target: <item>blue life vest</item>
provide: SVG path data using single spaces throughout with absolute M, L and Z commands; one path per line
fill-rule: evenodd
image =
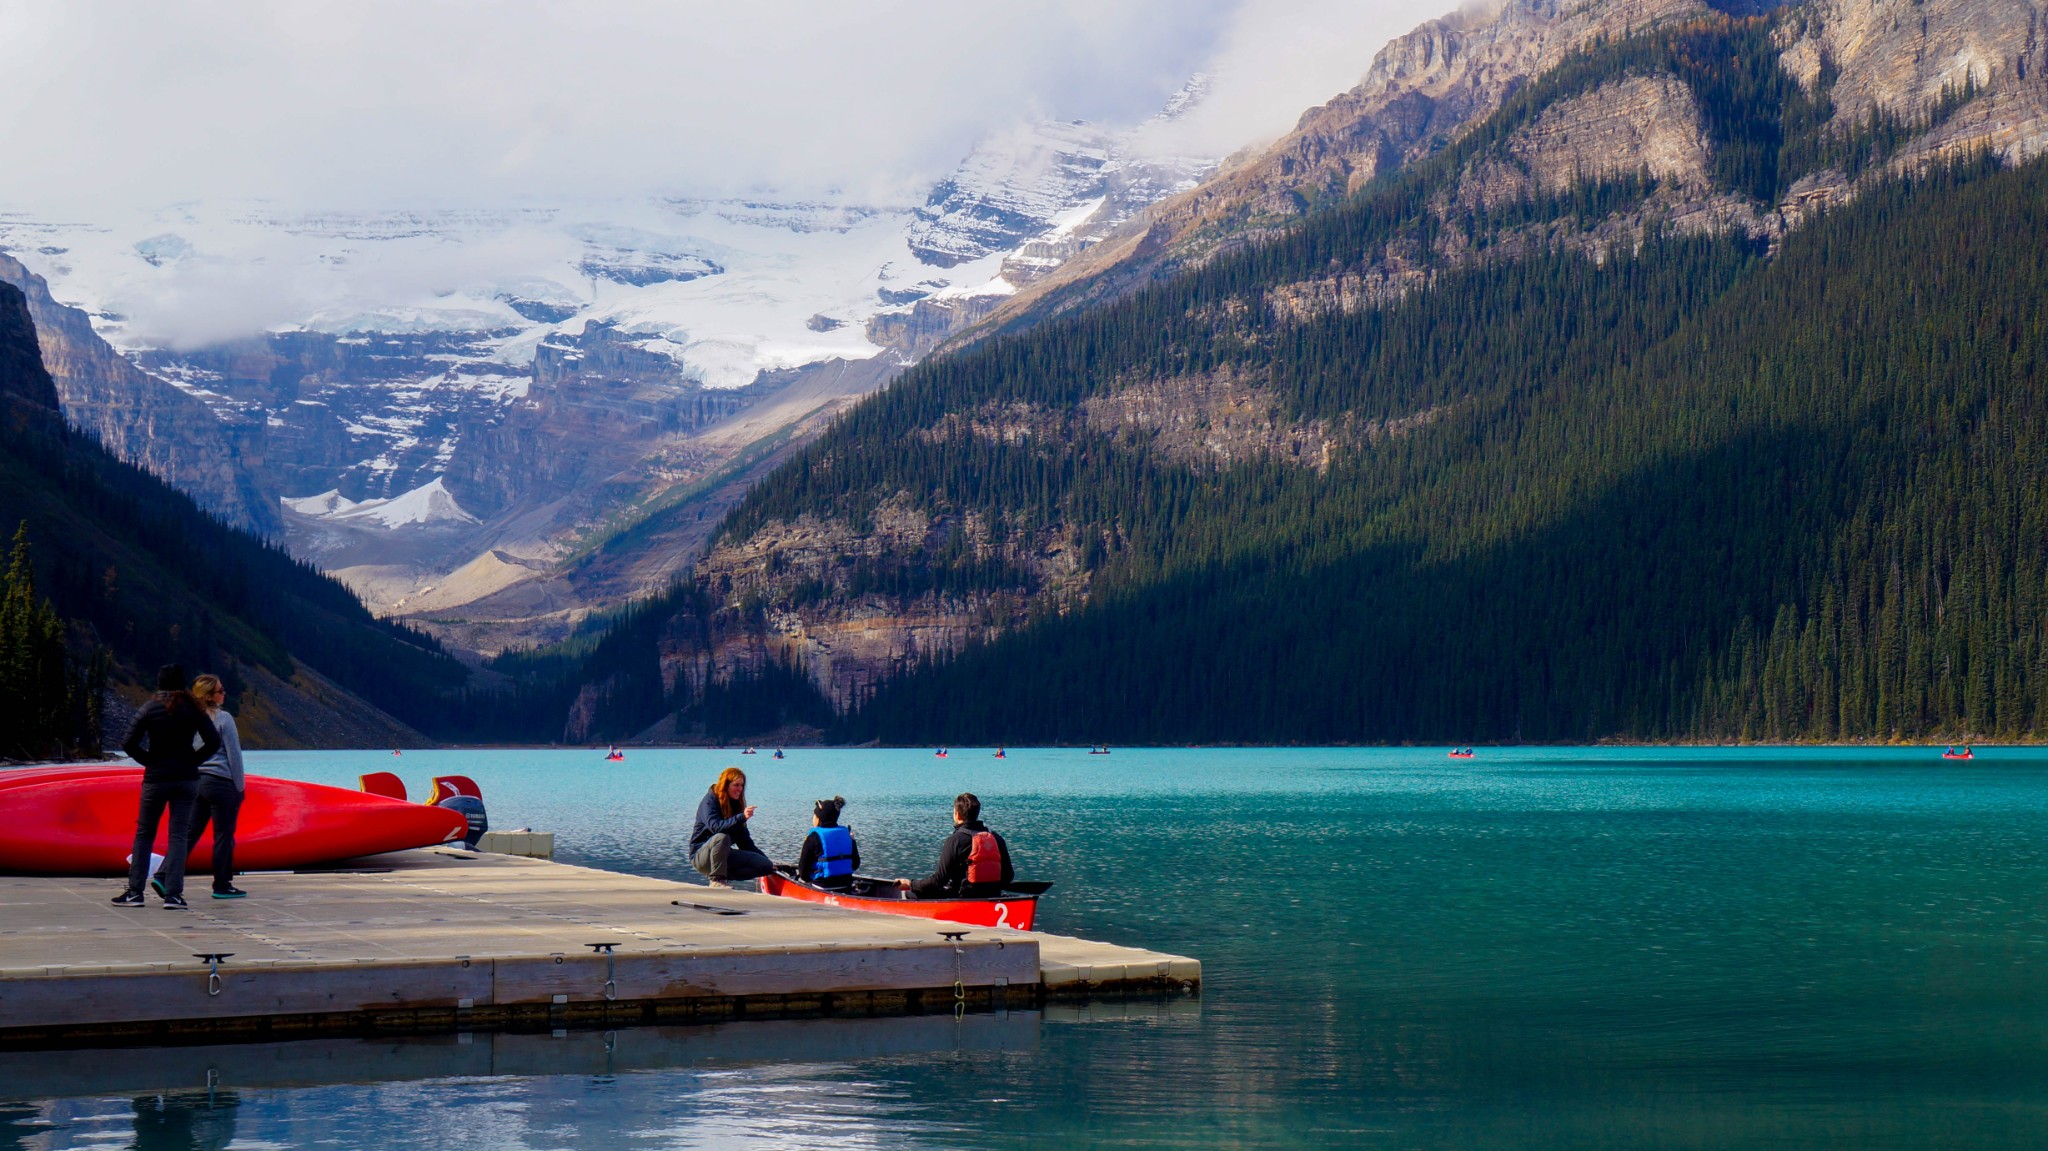
M 813 828 L 813 834 L 818 837 L 821 851 L 810 878 L 816 880 L 847 877 L 853 874 L 853 840 L 849 829 L 837 826 Z

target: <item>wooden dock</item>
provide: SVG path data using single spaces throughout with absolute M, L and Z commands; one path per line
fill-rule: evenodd
M 1200 987 L 1201 965 L 1192 959 L 1049 934 L 980 928 L 835 908 L 512 856 L 433 849 L 377 858 L 347 870 L 249 876 L 247 900 L 211 901 L 200 883 L 190 912 L 112 907 L 117 880 L 0 876 L 0 1044 L 12 1047 L 288 1038 L 313 1035 L 647 1024 L 789 1017 L 953 1013 L 1035 1007 L 1052 1000 L 1134 994 L 1190 995 Z

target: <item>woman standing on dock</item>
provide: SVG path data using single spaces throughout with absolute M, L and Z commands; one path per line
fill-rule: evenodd
M 195 843 L 211 822 L 214 838 L 212 856 L 212 897 L 216 899 L 244 898 L 246 894 L 232 883 L 236 826 L 246 787 L 241 746 L 233 716 L 224 710 L 225 688 L 219 677 L 207 673 L 194 679 L 192 693 L 214 725 L 220 737 L 220 749 L 199 767 L 198 791 L 189 838 Z
M 709 879 L 712 887 L 728 887 L 734 881 L 757 879 L 774 871 L 773 863 L 755 844 L 746 825 L 757 808 L 745 803 L 746 776 L 737 767 L 726 767 L 699 805 L 690 841 L 692 865 Z
M 182 666 L 173 664 L 159 668 L 156 695 L 135 715 L 121 749 L 143 769 L 139 808 L 126 890 L 111 901 L 121 907 L 144 907 L 143 885 L 148 881 L 152 846 L 158 826 L 168 814 L 169 832 L 164 862 L 156 878 L 165 909 L 186 910 L 182 892 L 193 805 L 196 801 L 198 765 L 211 757 L 221 744 L 216 729 L 186 687 Z

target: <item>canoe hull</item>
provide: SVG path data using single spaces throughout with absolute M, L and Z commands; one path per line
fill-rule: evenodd
M 777 874 L 761 878 L 760 889 L 763 894 L 852 909 L 980 926 L 1032 930 L 1035 920 L 1037 896 L 1011 895 L 995 899 L 919 899 L 879 898 L 825 890 L 797 882 L 784 875 Z
M 436 844 L 460 837 L 467 824 L 460 813 L 339 788 L 249 775 L 237 828 L 235 860 L 238 871 L 287 869 Z M 134 832 L 142 773 L 139 768 L 79 767 L 0 772 L 0 826 L 10 830 L 0 841 L 0 872 L 66 875 L 125 875 Z M 193 846 L 187 860 L 188 872 L 205 873 L 211 869 L 212 835 L 210 828 Z M 161 820 L 153 849 L 161 854 L 167 847 L 168 821 Z

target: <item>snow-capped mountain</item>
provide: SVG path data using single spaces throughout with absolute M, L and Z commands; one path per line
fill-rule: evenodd
M 936 186 L 909 233 L 910 249 L 926 264 L 947 268 L 1004 252 L 1003 278 L 1015 287 L 1057 266 L 1070 253 L 1097 240 L 1150 204 L 1193 187 L 1217 167 L 1215 158 L 1160 155 L 1147 147 L 1154 130 L 1181 119 L 1207 92 L 1208 78 L 1199 74 L 1177 92 L 1160 113 L 1134 131 L 1112 133 L 1081 121 L 1033 123 L 991 138 L 971 154 L 956 173 Z
M 1190 186 L 1215 166 L 1211 158 L 1149 157 L 1142 128 L 1123 134 L 1068 120 L 1024 124 L 985 140 L 921 202 L 874 204 L 849 196 L 642 199 L 496 208 L 302 212 L 263 203 L 187 203 L 117 219 L 75 219 L 0 212 L 0 246 L 48 279 L 53 296 L 90 314 L 93 330 L 134 363 L 208 405 L 246 467 L 296 528 L 321 524 L 320 546 L 301 549 L 330 568 L 347 562 L 333 529 L 424 533 L 460 549 L 487 548 L 500 521 L 552 539 L 581 525 L 522 517 L 547 483 L 617 485 L 620 452 L 653 452 L 667 481 L 707 473 L 746 444 L 679 448 L 676 442 L 738 412 L 813 364 L 906 362 L 1151 202 Z M 550 425 L 578 412 L 578 433 L 615 436 L 595 457 L 580 444 L 550 448 Z M 604 500 L 574 499 L 572 519 L 605 516 Z M 443 571 L 470 558 L 459 553 L 415 557 Z M 1201 95 L 1197 79 L 1160 116 L 1170 117 Z M 518 460 L 479 460 L 517 444 Z M 871 388 L 893 368 L 857 375 Z M 784 419 L 817 411 L 793 404 Z

